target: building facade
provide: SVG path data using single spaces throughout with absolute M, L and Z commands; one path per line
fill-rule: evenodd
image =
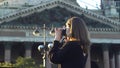
M 50 31 L 52 27 L 59 27 L 65 24 L 66 20 L 71 17 L 74 16 L 83 17 L 86 21 L 87 22 L 86 24 L 90 32 L 92 45 L 91 46 L 89 50 L 89 56 L 87 60 L 87 63 L 86 68 L 90 68 L 91 66 L 91 61 L 97 63 L 99 67 L 100 68 L 120 68 L 120 23 L 119 19 L 120 15 L 120 7 L 117 5 L 120 5 L 120 2 L 116 0 L 101 0 L 101 10 L 98 11 L 94 10 L 85 9 L 79 6 L 76 0 L 52 0 L 50 1 L 42 2 L 42 3 L 35 5 L 25 5 L 28 6 L 21 9 L 22 8 L 16 8 L 14 9 L 15 11 L 11 13 L 3 15 L 0 18 L 0 62 L 8 62 L 15 63 L 16 58 L 20 56 L 25 57 L 30 57 L 34 59 L 38 64 L 42 63 L 42 57 L 43 55 L 37 49 L 39 45 L 47 45 L 53 41 L 53 36 L 50 35 L 49 32 Z M 16 6 L 12 6 L 7 9 L 10 9 Z M 45 26 L 47 27 L 43 27 L 43 24 L 47 25 Z M 36 32 L 34 35 L 33 32 L 36 31 Z M 3 4 L 2 7 L 4 7 Z

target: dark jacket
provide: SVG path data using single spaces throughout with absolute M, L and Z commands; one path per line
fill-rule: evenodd
M 51 61 L 52 62 L 56 64 L 61 64 L 61 68 L 84 68 L 87 56 L 84 56 L 83 54 L 83 50 L 82 50 L 80 45 L 82 45 L 77 41 L 71 41 L 64 44 L 63 47 L 60 48 L 59 46 L 61 45 L 58 41 L 54 41 L 54 45 L 52 49 L 51 49 L 49 53 L 49 57 Z

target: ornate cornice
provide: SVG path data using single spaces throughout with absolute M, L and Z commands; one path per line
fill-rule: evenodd
M 94 32 L 120 32 L 120 29 L 107 28 L 88 28 L 89 31 Z
M 7 25 L 9 26 L 5 25 L 7 26 L 0 26 L 0 29 L 9 29 L 22 30 L 35 30 L 36 28 L 36 26 L 11 26 Z M 88 28 L 88 31 L 93 32 L 120 32 L 120 29 L 108 28 Z M 43 27 L 37 27 L 37 29 L 41 30 Z M 47 30 L 50 30 L 52 28 L 47 28 Z

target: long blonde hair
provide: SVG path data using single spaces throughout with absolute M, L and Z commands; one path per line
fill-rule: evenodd
M 88 53 L 88 47 L 91 43 L 90 42 L 90 36 L 86 25 L 84 20 L 81 18 L 77 17 L 73 17 L 69 19 L 68 19 L 66 23 L 66 25 L 68 25 L 70 29 L 70 33 L 69 37 L 75 38 L 76 39 L 81 41 L 79 42 L 83 44 L 82 45 L 84 53 Z

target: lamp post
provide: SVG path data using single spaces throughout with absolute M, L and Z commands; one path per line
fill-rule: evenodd
M 43 28 L 43 35 L 44 41 L 42 42 L 44 42 L 43 46 L 44 44 L 43 56 L 43 67 L 44 67 L 48 68 L 46 67 L 47 65 L 47 60 L 46 62 L 47 57 L 46 46 L 46 25 L 44 23 Z
M 50 65 L 49 60 L 47 56 L 48 54 L 48 50 L 47 52 L 48 46 L 46 44 L 46 25 L 44 23 L 42 30 L 43 28 L 43 39 L 44 37 L 43 45 L 39 45 L 38 48 L 39 51 L 42 51 L 43 55 L 43 67 L 47 68 L 51 68 L 51 63 Z M 33 32 L 34 36 L 39 36 L 40 34 L 39 33 L 39 29 L 38 31 L 37 29 Z M 50 46 L 51 46 L 51 45 L 50 44 Z
M 48 57 L 47 54 L 48 56 L 48 51 L 47 50 L 48 46 L 46 44 L 46 25 L 44 23 L 43 28 L 43 30 L 44 34 L 43 32 L 44 36 L 43 34 L 44 40 L 44 47 L 43 54 L 44 52 L 43 57 L 43 66 L 47 68 L 51 68 L 51 63 L 50 65 Z

